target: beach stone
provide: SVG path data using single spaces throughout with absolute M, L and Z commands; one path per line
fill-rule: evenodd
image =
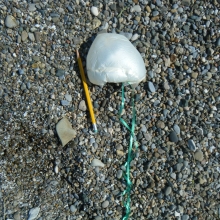
M 178 138 L 176 132 L 175 131 L 171 131 L 169 137 L 171 142 L 178 142 Z
M 35 41 L 35 38 L 33 33 L 28 33 L 28 36 L 29 38 L 32 42 Z
M 65 100 L 61 100 L 61 105 L 64 106 L 68 106 L 70 104 L 69 101 Z
M 182 220 L 189 220 L 189 215 L 183 215 L 181 219 Z
M 7 15 L 5 21 L 5 23 L 6 27 L 11 28 L 13 28 L 18 26 L 18 23 L 16 19 L 11 15 Z
M 174 130 L 178 136 L 180 133 L 180 128 L 176 123 L 174 126 Z
M 26 31 L 22 31 L 21 35 L 21 39 L 23 42 L 27 40 L 28 36 L 28 33 Z
M 96 16 L 93 20 L 92 25 L 93 30 L 97 28 L 101 25 L 101 22 Z
M 182 0 L 182 4 L 185 6 L 190 6 L 191 2 L 191 0 Z
M 79 104 L 79 109 L 83 111 L 86 111 L 87 109 L 87 108 L 86 104 L 84 100 L 82 100 Z
M 100 167 L 104 167 L 105 166 L 104 163 L 103 164 L 100 160 L 96 159 L 93 159 L 91 163 L 91 166 L 96 167 L 96 166 Z
M 30 209 L 29 213 L 28 220 L 32 220 L 36 219 L 40 211 L 40 208 L 39 207 L 35 207 L 35 208 Z
M 195 159 L 196 160 L 201 162 L 203 159 L 204 158 L 203 153 L 201 150 L 197 150 L 199 151 L 196 151 L 194 155 Z
M 137 12 L 141 12 L 141 8 L 140 5 L 136 5 L 134 6 L 133 7 L 133 11 Z
M 94 16 L 98 16 L 99 12 L 98 13 L 98 8 L 94 6 L 91 7 L 91 12 Z
M 57 69 L 56 74 L 56 76 L 61 77 L 65 74 L 65 70 L 61 69 Z
M 152 82 L 149 81 L 148 84 L 148 88 L 150 92 L 154 93 L 156 90 Z
M 70 94 L 66 94 L 65 97 L 65 99 L 69 102 L 73 101 L 72 100 L 72 96 Z
M 31 12 L 37 11 L 36 10 L 35 4 L 29 4 L 28 10 Z
M 192 78 L 196 79 L 198 76 L 198 72 L 192 72 L 191 77 L 192 75 Z
M 139 35 L 137 33 L 135 34 L 131 37 L 131 41 L 134 41 L 138 39 L 139 37 Z
M 191 139 L 189 139 L 188 142 L 188 146 L 190 150 L 195 151 L 196 150 L 196 146 L 193 140 Z
M 118 180 L 119 179 L 122 178 L 123 172 L 122 170 L 118 170 L 117 175 Z
M 14 218 L 14 220 L 21 220 L 20 214 L 17 210 L 17 212 L 15 212 L 13 216 Z
M 107 208 L 109 205 L 109 201 L 107 200 L 102 203 L 102 208 Z
M 167 196 L 172 192 L 172 188 L 171 187 L 167 187 L 165 191 L 165 195 Z
M 70 211 L 73 213 L 75 213 L 77 209 L 75 206 L 76 205 L 71 205 L 70 207 Z
M 76 136 L 76 132 L 72 127 L 71 123 L 69 122 L 67 118 L 63 117 L 65 118 L 63 118 L 57 123 L 56 128 L 57 133 L 62 143 L 62 146 L 64 146 Z

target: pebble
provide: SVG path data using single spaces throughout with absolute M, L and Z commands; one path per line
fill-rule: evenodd
M 73 101 L 72 100 L 72 96 L 71 95 L 67 93 L 65 96 L 65 99 L 69 102 Z
M 131 38 L 131 41 L 134 41 L 138 39 L 139 37 L 139 35 L 138 34 L 134 34 Z
M 107 200 L 102 203 L 102 208 L 107 208 L 109 205 L 109 201 Z
M 29 4 L 28 10 L 31 12 L 37 11 L 36 10 L 35 4 Z
M 165 195 L 167 196 L 170 195 L 171 191 L 172 193 L 172 188 L 171 187 L 167 187 L 165 191 Z
M 62 69 L 57 69 L 56 74 L 56 76 L 60 77 L 64 75 L 65 73 L 66 72 Z
M 91 8 L 91 12 L 94 16 L 98 16 L 99 12 L 97 7 L 93 6 Z
M 26 31 L 22 31 L 21 35 L 21 39 L 23 42 L 27 40 L 28 36 L 28 33 Z
M 122 170 L 118 170 L 117 174 L 117 178 L 120 179 L 122 178 L 123 172 Z
M 70 207 L 70 211 L 73 213 L 75 213 L 77 211 L 77 207 L 76 209 L 75 205 L 71 205 Z
M 189 215 L 183 215 L 181 219 L 182 220 L 189 220 Z
M 189 6 L 191 4 L 191 0 L 182 0 L 182 4 L 185 6 Z
M 141 8 L 140 5 L 136 5 L 134 6 L 133 7 L 133 11 L 136 12 L 141 12 Z
M 14 218 L 14 220 L 21 220 L 20 214 L 17 210 L 17 212 L 15 212 L 13 216 Z
M 195 159 L 196 160 L 201 162 L 204 158 L 203 156 L 203 152 L 201 150 L 197 150 L 199 151 L 196 151 L 194 155 Z
M 96 167 L 96 166 L 100 167 L 104 167 L 105 166 L 104 163 L 103 164 L 100 160 L 96 159 L 93 159 L 91 163 L 91 166 Z
M 175 131 L 171 131 L 169 137 L 171 142 L 176 142 L 174 143 L 178 142 L 178 138 L 176 132 Z
M 152 82 L 149 81 L 148 83 L 148 87 L 149 91 L 153 93 L 157 91 L 156 90 Z
M 64 106 L 68 106 L 70 104 L 69 101 L 65 100 L 61 100 L 61 105 Z
M 62 143 L 62 146 L 64 146 L 76 136 L 76 132 L 72 127 L 71 123 L 69 122 L 67 118 L 65 118 L 65 117 L 61 119 L 56 125 L 56 130 L 59 137 Z
M 87 109 L 87 108 L 86 104 L 84 100 L 82 100 L 79 104 L 79 110 L 86 111 Z
M 5 23 L 6 27 L 11 28 L 13 28 L 18 26 L 18 23 L 16 19 L 11 15 L 7 15 L 5 21 Z
M 28 33 L 28 36 L 29 38 L 32 42 L 35 41 L 35 38 L 33 33 Z
M 188 147 L 191 151 L 195 151 L 196 150 L 196 146 L 193 140 L 191 139 L 189 139 L 188 142 Z
M 38 207 L 36 207 L 31 209 L 30 208 L 29 213 L 28 220 L 32 220 L 36 219 L 40 211 L 40 208 Z
M 174 130 L 178 136 L 180 133 L 180 128 L 176 123 L 174 126 Z
M 159 15 L 159 12 L 157 11 L 153 11 L 152 14 L 154 17 Z

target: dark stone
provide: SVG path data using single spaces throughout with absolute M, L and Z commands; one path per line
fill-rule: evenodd
M 175 131 L 171 131 L 169 135 L 169 138 L 171 142 L 178 142 L 178 138 L 176 132 Z

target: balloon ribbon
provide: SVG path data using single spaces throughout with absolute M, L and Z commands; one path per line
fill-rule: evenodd
M 133 149 L 133 142 L 135 147 L 135 151 L 137 150 L 138 146 L 134 132 L 135 128 L 135 124 L 136 112 L 134 102 L 134 90 L 132 87 L 132 120 L 131 127 L 127 124 L 125 120 L 122 119 L 121 115 L 124 108 L 125 103 L 124 90 L 124 84 L 122 84 L 122 100 L 119 112 L 119 119 L 122 125 L 124 125 L 130 132 L 130 139 L 128 151 L 127 161 L 124 166 L 125 166 L 125 170 L 126 170 L 124 174 L 124 178 L 126 182 L 126 188 L 122 194 L 124 197 L 123 206 L 124 204 L 125 210 L 125 216 L 121 219 L 124 220 L 128 220 L 129 218 L 130 213 L 131 209 L 130 207 L 131 201 L 131 197 L 130 199 L 132 187 L 132 183 L 130 179 L 130 163 L 135 157 L 135 153 Z

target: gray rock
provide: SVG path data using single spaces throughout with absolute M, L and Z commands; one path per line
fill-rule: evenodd
M 183 166 L 183 163 L 178 163 L 176 168 L 178 173 L 179 172 L 180 172 Z
M 109 205 L 109 201 L 107 200 L 102 203 L 102 208 L 107 208 Z
M 148 84 L 148 88 L 150 92 L 154 93 L 156 90 L 152 82 L 149 81 Z
M 94 16 L 98 16 L 99 12 L 98 13 L 98 8 L 94 6 L 91 7 L 91 12 Z
M 181 218 L 181 220 L 188 220 L 189 219 L 189 215 L 183 215 Z
M 220 37 L 216 39 L 216 43 L 215 43 L 217 47 L 220 46 Z
M 70 211 L 73 213 L 75 213 L 77 209 L 75 206 L 76 205 L 71 205 L 70 207 Z
M 19 75 L 23 75 L 24 74 L 24 70 L 23 69 L 19 69 L 18 71 Z
M 147 152 L 148 148 L 146 147 L 148 146 L 142 145 L 142 150 L 145 152 Z
M 185 6 L 190 6 L 191 2 L 191 0 L 182 0 L 182 4 Z
M 33 33 L 28 33 L 28 36 L 29 38 L 32 42 L 35 41 L 35 37 Z
M 103 167 L 105 166 L 104 163 L 103 164 L 100 160 L 96 159 L 93 159 L 91 163 L 91 166 L 96 167 L 96 166 Z
M 13 216 L 14 218 L 14 220 L 20 220 L 21 219 L 20 214 L 18 211 L 16 212 L 15 212 Z
M 184 25 L 183 28 L 185 31 L 186 32 L 188 33 L 189 31 L 189 25 Z
M 56 76 L 60 77 L 64 75 L 65 74 L 65 70 L 61 69 L 57 69 L 56 74 Z
M 21 39 L 23 42 L 27 40 L 28 36 L 28 33 L 26 31 L 22 31 L 21 35 Z
M 133 7 L 133 11 L 136 12 L 141 12 L 141 8 L 140 5 L 136 5 L 134 6 Z
M 169 90 L 170 88 L 170 87 L 167 81 L 165 81 L 164 84 L 164 89 Z
M 167 196 L 172 192 L 172 188 L 171 187 L 167 187 L 165 191 L 165 195 Z
M 118 170 L 117 175 L 118 180 L 119 179 L 122 178 L 123 172 L 122 170 Z
M 40 208 L 38 207 L 36 207 L 31 209 L 30 208 L 29 213 L 28 220 L 32 220 L 36 219 L 40 211 Z
M 92 22 L 92 28 L 94 29 L 98 28 L 101 24 L 101 21 L 96 17 L 95 17 Z
M 153 11 L 152 14 L 154 17 L 159 15 L 159 12 L 157 11 Z
M 86 111 L 87 109 L 87 108 L 86 104 L 84 100 L 82 100 L 79 104 L 79 109 L 83 111 Z
M 204 158 L 203 153 L 201 150 L 197 150 L 199 151 L 196 151 L 194 155 L 195 159 L 196 160 L 201 162 Z
M 145 134 L 144 135 L 145 139 L 148 141 L 150 141 L 152 138 L 151 134 L 147 133 Z
M 180 133 L 180 128 L 176 123 L 174 126 L 174 130 L 178 136 Z
M 139 37 L 139 35 L 137 33 L 132 36 L 131 41 L 134 41 L 138 39 Z
M 170 174 L 171 178 L 173 178 L 175 181 L 176 177 L 176 173 L 172 173 Z
M 65 99 L 69 102 L 73 101 L 72 100 L 72 96 L 71 95 L 67 93 L 65 96 Z
M 61 141 L 63 146 L 64 146 L 71 140 L 76 136 L 76 132 L 72 127 L 71 123 L 69 122 L 67 118 L 63 118 L 57 123 L 56 128 L 56 130 L 59 137 Z
M 171 131 L 169 135 L 169 138 L 171 142 L 178 142 L 178 138 L 176 132 L 175 131 Z
M 70 104 L 69 101 L 65 100 L 61 100 L 61 105 L 64 106 L 68 106 Z
M 193 151 L 197 150 L 196 149 L 196 146 L 193 140 L 191 139 L 189 139 L 188 142 L 188 148 Z
M 31 12 L 37 11 L 36 10 L 35 4 L 29 4 L 28 10 Z
M 99 216 L 97 216 L 93 219 L 97 220 L 101 220 L 103 219 Z
M 18 23 L 16 19 L 11 15 L 7 15 L 5 21 L 5 23 L 6 27 L 11 28 L 13 28 L 18 26 Z

